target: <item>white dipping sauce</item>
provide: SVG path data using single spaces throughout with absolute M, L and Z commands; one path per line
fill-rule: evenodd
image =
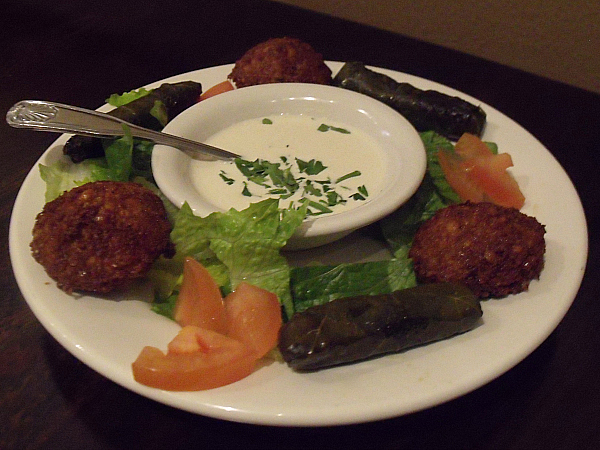
M 306 161 L 314 160 L 322 162 L 326 169 L 319 174 L 307 177 L 314 181 L 328 179 L 333 182 L 350 173 L 360 170 L 360 174 L 330 186 L 346 201 L 329 208 L 334 212 L 339 212 L 360 206 L 381 191 L 385 169 L 381 150 L 375 140 L 360 130 L 326 120 L 300 115 L 275 115 L 270 117 L 251 119 L 235 124 L 211 136 L 206 143 L 241 155 L 244 160 L 251 161 L 258 159 L 283 164 L 281 157 L 287 158 L 287 163 L 296 179 L 308 176 L 299 172 L 295 159 Z M 225 211 L 231 208 L 241 210 L 254 203 L 269 197 L 279 198 L 279 195 L 270 195 L 267 188 L 249 181 L 238 169 L 234 161 L 206 161 L 192 160 L 190 176 L 196 190 L 219 210 Z M 310 196 L 300 189 L 291 197 L 280 201 L 280 207 L 285 208 L 292 202 L 295 206 L 304 197 L 317 202 L 325 197 Z M 366 187 L 368 194 L 365 200 L 356 200 L 350 197 L 362 186 Z M 323 124 L 338 128 L 323 132 L 317 129 Z M 242 195 L 246 184 L 246 193 L 251 192 L 251 196 Z M 229 185 L 223 178 L 229 179 Z

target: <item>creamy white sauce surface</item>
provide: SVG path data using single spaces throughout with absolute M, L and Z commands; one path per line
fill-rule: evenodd
M 319 181 L 331 180 L 330 189 L 335 190 L 345 201 L 329 207 L 334 212 L 340 212 L 362 205 L 382 189 L 385 168 L 382 153 L 376 141 L 361 130 L 323 119 L 300 115 L 276 115 L 267 117 L 247 120 L 233 125 L 211 136 L 205 143 L 240 154 L 244 160 L 251 161 L 258 159 L 281 164 L 281 168 L 289 167 L 295 179 L 308 178 L 314 186 L 320 187 Z M 196 190 L 219 210 L 237 209 L 241 210 L 254 203 L 269 197 L 280 198 L 280 194 L 269 194 L 269 190 L 277 188 L 270 183 L 268 187 L 258 185 L 250 181 L 242 174 L 233 161 L 204 161 L 192 160 L 190 176 Z M 313 160 L 322 162 L 326 169 L 316 175 L 308 176 L 298 170 L 296 158 L 306 162 Z M 296 206 L 303 197 L 316 202 L 327 200 L 325 196 L 309 195 L 302 187 L 292 197 L 280 200 L 280 207 L 285 208 L 292 202 Z M 365 200 L 355 200 L 351 196 L 365 189 L 369 193 Z M 358 170 L 361 174 L 336 183 L 339 178 Z M 318 129 L 323 124 L 336 128 L 323 132 Z

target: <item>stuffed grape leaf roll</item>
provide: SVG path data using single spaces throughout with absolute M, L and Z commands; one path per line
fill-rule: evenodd
M 458 97 L 450 96 L 434 90 L 421 90 L 408 83 L 401 83 L 384 74 L 373 71 L 364 66 L 361 62 L 348 62 L 342 67 L 333 80 L 333 84 L 343 88 L 359 92 L 381 101 L 394 109 L 401 114 L 419 131 L 434 131 L 452 140 L 457 140 L 465 131 L 481 137 L 486 121 L 486 114 L 480 107 L 472 104 Z
M 111 110 L 108 114 L 130 123 L 147 128 L 160 131 L 168 121 L 198 101 L 202 91 L 202 84 L 191 81 L 185 81 L 176 83 L 164 83 L 144 96 Z M 99 138 L 75 135 L 66 142 L 62 152 L 76 163 L 86 159 L 104 156 L 103 140 Z M 160 108 L 159 114 L 155 111 Z
M 280 330 L 279 349 L 284 359 L 289 366 L 298 371 L 312 371 L 353 362 L 388 353 L 397 352 L 420 345 L 447 338 L 474 328 L 482 315 L 480 303 L 470 290 L 462 285 L 447 283 L 438 283 L 418 286 L 382 295 L 352 297 L 337 299 L 295 314 Z

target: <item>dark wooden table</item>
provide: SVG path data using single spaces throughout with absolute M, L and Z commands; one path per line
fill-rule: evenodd
M 0 283 L 0 449 L 50 448 L 75 449 L 134 448 L 489 448 L 597 448 L 600 444 L 600 286 L 600 235 L 597 155 L 600 141 L 600 96 L 479 59 L 397 35 L 266 1 L 250 0 L 218 1 L 156 0 L 142 3 L 112 0 L 86 1 L 10 1 L 0 12 L 0 111 L 6 111 L 13 103 L 26 98 L 46 99 L 96 109 L 110 93 L 129 90 L 178 73 L 235 61 L 247 48 L 268 38 L 289 35 L 308 41 L 329 60 L 357 60 L 439 81 L 488 103 L 524 126 L 552 152 L 573 180 L 583 201 L 591 237 L 588 269 L 578 295 L 563 321 L 547 340 L 519 365 L 485 386 L 454 401 L 411 415 L 368 424 L 328 428 L 277 428 L 232 423 L 189 414 L 134 394 L 97 374 L 68 353 L 42 327 L 27 306 L 14 279 L 8 255 L 8 225 L 15 197 L 27 173 L 56 135 L 24 132 L 0 123 L 0 216 L 1 222 Z

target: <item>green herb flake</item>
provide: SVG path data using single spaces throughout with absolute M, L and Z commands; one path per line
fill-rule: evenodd
M 336 183 L 339 183 L 348 179 L 362 175 L 361 174 L 361 172 L 357 170 L 354 171 L 342 176 L 336 180 Z
M 247 182 L 244 182 L 244 187 L 242 191 L 242 195 L 247 197 L 251 197 L 252 195 L 252 194 L 248 188 L 248 186 Z
M 255 184 L 266 187 L 270 187 L 270 184 L 268 182 L 268 178 L 266 173 L 257 173 L 247 178 L 249 181 Z
M 328 206 L 334 206 L 339 204 L 346 203 L 346 199 L 345 201 L 341 196 L 341 195 L 334 191 L 330 191 L 326 193 L 327 202 Z
M 264 161 L 265 171 L 271 180 L 274 186 L 280 187 L 284 187 L 291 192 L 294 192 L 300 187 L 291 172 L 290 168 L 281 169 L 279 164 L 275 164 Z
M 271 195 L 279 195 L 283 196 L 288 194 L 289 193 L 286 189 L 280 188 L 275 188 L 270 190 L 267 192 Z
M 242 159 L 243 158 L 236 158 L 235 161 L 236 166 L 241 173 L 245 176 L 248 177 L 252 176 L 255 172 L 256 171 L 256 167 L 254 163 L 250 161 Z
M 320 203 L 313 201 L 309 201 L 308 204 L 309 208 L 313 208 L 317 211 L 308 210 L 308 215 L 313 215 L 311 216 L 330 213 L 333 211 L 332 210 L 326 206 Z
M 298 166 L 299 171 L 308 175 L 316 175 L 320 173 L 327 168 L 322 162 L 317 160 L 313 159 L 307 162 L 300 159 L 296 157 L 296 162 Z
M 269 187 L 267 180 L 269 175 L 268 171 L 268 167 L 264 161 L 258 159 L 254 161 L 249 161 L 239 158 L 238 157 L 235 161 L 236 166 L 241 173 L 250 181 L 258 185 Z
M 230 185 L 234 184 L 235 180 L 227 176 L 225 172 L 223 171 L 222 170 L 219 174 L 220 178 L 228 185 Z
M 272 120 L 267 118 L 263 118 L 262 120 L 262 124 L 270 125 L 274 123 L 273 122 Z
M 321 132 L 333 131 L 338 132 L 344 134 L 350 134 L 352 133 L 348 130 L 344 128 L 332 126 L 326 124 L 322 124 L 316 129 Z
M 366 197 L 368 197 L 368 192 L 365 186 L 364 185 L 357 187 L 358 192 L 351 195 L 350 197 L 354 200 L 360 201 L 362 200 L 366 200 Z
M 317 187 L 309 180 L 305 184 L 304 188 L 304 192 L 308 195 L 313 195 L 319 197 L 323 195 L 322 191 Z

